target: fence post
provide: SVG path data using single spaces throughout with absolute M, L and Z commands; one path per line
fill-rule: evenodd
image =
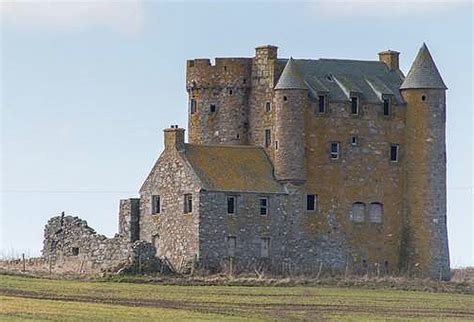
M 23 270 L 21 271 L 25 272 L 26 270 L 26 268 L 25 255 L 26 254 L 22 253 L 22 256 Z

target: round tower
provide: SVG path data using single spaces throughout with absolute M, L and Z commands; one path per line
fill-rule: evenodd
M 303 183 L 306 179 L 305 156 L 305 145 L 304 112 L 305 102 L 307 98 L 308 89 L 293 59 L 290 57 L 283 71 L 275 88 L 274 104 L 275 110 L 275 118 L 274 127 L 275 131 L 274 154 L 274 169 L 277 180 L 299 184 Z
M 405 189 L 404 204 L 406 223 L 406 229 L 405 253 L 404 263 L 411 272 L 419 272 L 437 279 L 449 280 L 450 276 L 450 269 L 446 217 L 446 138 L 445 134 L 446 122 L 446 87 L 425 44 L 423 44 L 406 78 L 400 87 L 401 93 L 406 103 L 405 150 L 403 160 L 405 175 Z
M 188 142 L 196 144 L 246 144 L 248 128 L 248 99 L 251 81 L 251 58 L 217 58 L 213 66 L 209 59 L 196 59 L 187 61 L 187 90 L 189 95 L 188 126 Z

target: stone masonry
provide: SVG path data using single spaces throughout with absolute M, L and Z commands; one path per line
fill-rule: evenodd
M 94 271 L 117 271 L 142 269 L 162 271 L 165 266 L 174 272 L 185 273 L 199 267 L 212 271 L 231 270 L 238 272 L 265 270 L 281 274 L 311 274 L 322 271 L 340 273 L 412 274 L 446 280 L 450 278 L 449 255 L 446 222 L 446 148 L 445 143 L 446 87 L 424 43 L 406 77 L 399 68 L 399 53 L 391 50 L 379 53 L 379 60 L 369 61 L 352 60 L 279 58 L 277 46 L 260 46 L 252 58 L 216 58 L 213 65 L 208 58 L 187 60 L 186 87 L 189 96 L 188 143 L 185 142 L 185 130 L 176 126 L 164 130 L 165 147 L 139 191 L 140 197 L 120 201 L 119 235 L 109 239 L 96 233 L 78 218 L 66 216 L 51 219 L 46 229 L 43 255 L 73 268 Z

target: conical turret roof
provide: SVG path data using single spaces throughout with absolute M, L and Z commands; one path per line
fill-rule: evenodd
M 277 84 L 274 89 L 276 90 L 289 89 L 308 89 L 307 85 L 306 85 L 302 76 L 298 69 L 298 68 L 292 57 L 290 57 L 279 79 Z
M 400 87 L 400 89 L 416 89 L 420 88 L 433 89 L 447 89 L 436 66 L 430 53 L 425 43 L 424 42 L 413 63 L 407 76 L 404 81 Z

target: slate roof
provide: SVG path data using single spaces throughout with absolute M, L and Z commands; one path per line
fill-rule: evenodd
M 390 70 L 384 62 L 335 59 L 321 59 L 315 60 L 297 59 L 292 61 L 297 68 L 309 90 L 313 93 L 323 92 L 328 94 L 330 100 L 337 101 L 348 101 L 352 93 L 360 95 L 363 100 L 373 103 L 381 103 L 382 94 L 392 95 L 394 100 L 401 104 L 403 101 L 399 89 L 403 79 L 399 71 Z M 286 65 L 288 61 L 287 59 L 279 59 L 280 66 Z M 284 76 L 284 71 L 277 84 L 278 87 L 281 79 Z
M 289 89 L 308 89 L 300 72 L 298 68 L 294 62 L 293 58 L 290 58 L 286 64 L 284 69 L 279 79 L 277 84 L 274 89 L 276 90 Z
M 273 166 L 262 148 L 250 146 L 201 145 L 190 144 L 186 144 L 185 151 L 185 157 L 188 161 L 207 190 L 214 191 L 249 192 L 278 193 L 285 193 L 283 186 L 277 182 L 273 175 Z
M 415 89 L 419 88 L 438 89 L 447 89 L 446 85 L 445 85 L 429 51 L 425 43 L 423 43 L 414 61 L 406 78 L 400 88 L 401 89 Z

